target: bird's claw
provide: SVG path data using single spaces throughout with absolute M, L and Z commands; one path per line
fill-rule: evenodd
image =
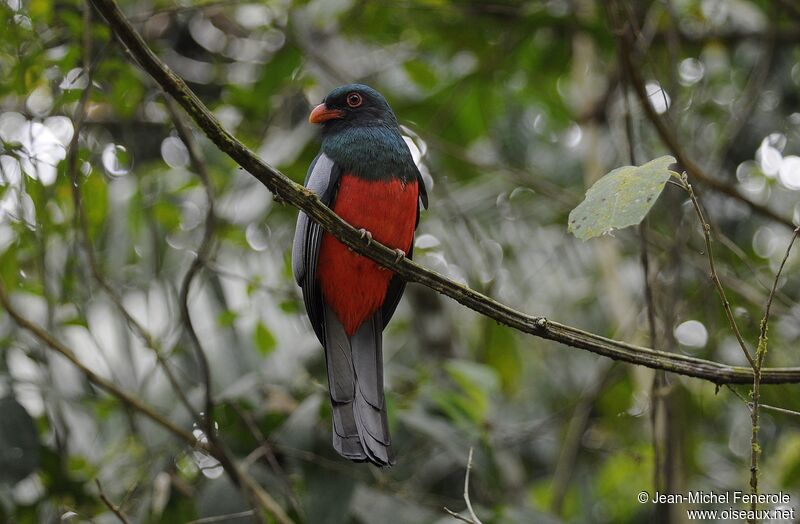
M 398 248 L 394 250 L 396 254 L 395 260 L 394 261 L 395 263 L 399 263 L 406 255 L 406 253 L 402 250 Z
M 372 233 L 367 230 L 363 228 L 362 228 L 358 230 L 360 234 L 360 238 L 363 239 L 361 240 L 366 239 L 367 243 L 367 246 L 371 245 L 373 238 Z

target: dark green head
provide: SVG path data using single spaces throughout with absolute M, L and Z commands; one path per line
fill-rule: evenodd
M 348 84 L 335 89 L 326 96 L 322 104 L 315 107 L 309 117 L 309 122 L 322 125 L 322 151 L 345 172 L 375 180 L 397 178 L 409 182 L 416 179 L 419 175 L 409 150 L 401 134 L 397 119 L 383 96 L 372 88 L 362 84 Z
M 337 88 L 332 91 L 324 98 L 323 103 L 315 107 L 309 118 L 309 122 L 323 125 L 323 136 L 357 127 L 384 127 L 397 128 L 398 124 L 395 116 L 386 100 L 380 93 L 368 86 L 361 84 L 348 84 Z

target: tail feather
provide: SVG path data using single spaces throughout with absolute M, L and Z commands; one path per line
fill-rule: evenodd
M 391 446 L 391 440 L 386 423 L 385 410 L 378 410 L 369 404 L 357 391 L 354 405 L 355 419 L 356 426 L 360 435 L 365 432 L 375 440 L 386 446 Z
M 347 438 L 358 437 L 358 433 L 353 411 L 352 406 L 353 402 L 341 403 L 332 400 L 333 416 L 333 423 L 334 433 L 340 437 Z
M 382 324 L 377 313 L 362 324 L 351 340 L 352 357 L 358 390 L 363 396 L 366 401 L 378 410 L 384 410 L 383 370 L 382 353 Z
M 352 407 L 355 400 L 355 391 L 356 387 L 351 356 L 351 351 L 349 339 L 332 311 L 327 306 L 324 313 L 325 317 L 324 329 L 326 363 L 333 416 L 333 446 L 338 453 L 351 460 L 360 461 L 368 460 L 360 441 Z
M 352 402 L 343 404 L 332 401 L 333 413 L 333 445 L 335 450 L 344 457 L 354 461 L 361 462 L 367 460 L 367 456 L 363 449 L 352 407 Z
M 356 386 L 351 351 L 350 342 L 345 332 L 338 323 L 326 321 L 325 333 L 326 337 L 326 363 L 328 370 L 329 391 L 333 402 L 348 403 L 353 402 Z
M 370 412 L 374 409 L 370 405 L 365 408 L 359 401 L 358 396 L 354 407 L 356 424 L 363 449 L 371 462 L 379 466 L 388 466 L 393 464 L 393 456 L 391 446 L 375 438 L 368 427 L 368 423 L 374 423 L 375 416 L 381 416 L 385 418 L 385 411 L 378 415 Z M 385 438 L 388 439 L 388 432 L 385 432 Z
M 335 433 L 333 435 L 333 444 L 334 448 L 339 454 L 348 459 L 357 462 L 363 462 L 368 460 L 366 455 L 364 452 L 360 439 L 356 436 L 347 438 L 343 438 Z
M 324 314 L 326 359 L 329 385 L 333 410 L 333 446 L 343 457 L 356 461 L 369 461 L 379 466 L 390 466 L 393 461 L 383 387 L 382 336 L 382 325 L 379 311 L 366 321 L 352 337 L 348 337 L 334 312 L 326 305 Z

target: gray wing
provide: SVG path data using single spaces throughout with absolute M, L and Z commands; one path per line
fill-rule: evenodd
M 321 241 L 324 230 L 317 224 L 308 218 L 305 212 L 299 211 L 292 250 L 292 266 L 294 278 L 302 289 L 305 306 L 315 332 L 320 342 L 324 344 L 323 308 L 321 290 L 316 277 L 317 260 Z M 305 186 L 317 194 L 325 205 L 330 206 L 334 199 L 340 174 L 340 170 L 332 160 L 321 152 L 314 160 L 310 166 L 305 181 Z
M 416 172 L 416 176 L 418 183 L 419 199 L 424 209 L 428 209 L 428 205 L 429 203 L 428 199 L 427 190 L 424 180 L 421 174 L 417 168 Z M 418 205 L 417 221 L 418 223 L 419 215 L 419 207 Z

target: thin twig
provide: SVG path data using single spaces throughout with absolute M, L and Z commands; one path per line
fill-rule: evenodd
M 751 406 L 751 402 L 744 397 L 739 391 L 735 389 L 732 385 L 726 384 L 725 387 L 741 400 L 748 406 L 749 409 Z
M 652 285 L 648 247 L 647 221 L 645 219 L 640 225 L 639 229 L 640 237 L 640 259 L 642 267 L 644 286 L 645 301 L 648 323 L 649 342 L 651 347 L 657 347 L 657 342 L 656 313 L 654 296 L 653 292 Z
M 794 416 L 800 417 L 800 412 L 793 410 L 765 404 L 761 403 L 763 404 L 759 404 L 760 408 L 779 413 Z M 727 385 L 725 386 L 749 408 L 747 409 L 752 409 L 753 405 L 752 401 L 748 400 L 731 385 Z
M 472 466 L 473 449 L 470 447 L 467 466 L 465 477 L 464 494 L 464 499 L 471 517 L 477 524 L 481 524 L 481 522 L 476 515 L 473 509 L 470 498 L 469 493 L 469 479 Z
M 711 227 L 706 220 L 697 197 L 691 185 L 688 181 L 688 176 L 684 173 L 682 179 L 683 185 L 689 196 L 700 222 L 704 237 L 707 255 L 709 260 L 710 276 L 720 297 L 727 318 L 744 355 L 754 370 L 756 369 L 756 363 L 747 347 L 734 316 L 730 303 L 728 299 L 723 285 L 717 272 L 714 258 L 711 234 Z
M 262 449 L 262 453 L 270 467 L 281 479 L 292 507 L 298 515 L 303 515 L 303 510 L 295 494 L 290 481 L 284 469 L 280 464 L 275 455 L 272 444 L 263 433 L 254 420 L 252 414 L 244 410 L 234 402 L 228 404 L 245 424 L 259 446 L 251 455 L 257 451 Z M 243 468 L 245 467 L 246 459 L 243 462 Z
M 119 507 L 112 503 L 108 498 L 104 492 L 101 484 L 99 479 L 96 478 L 95 481 L 99 494 L 101 501 L 112 511 L 122 524 L 130 524 L 129 520 L 126 517 L 122 512 Z
M 171 98 L 165 96 L 166 105 L 179 136 L 186 146 L 192 166 L 203 186 L 206 196 L 207 204 L 202 241 L 196 255 L 182 281 L 179 294 L 179 298 L 182 321 L 192 343 L 198 363 L 203 383 L 205 388 L 204 417 L 206 432 L 210 439 L 215 431 L 213 421 L 213 396 L 209 362 L 192 323 L 188 305 L 188 296 L 192 281 L 202 268 L 211 250 L 213 240 L 215 219 L 213 194 L 209 175 L 201 153 L 192 136 L 191 131 L 182 120 Z
M 207 517 L 202 518 L 189 521 L 185 524 L 208 524 L 220 522 L 228 522 L 228 520 L 244 518 L 250 516 L 254 514 L 254 510 L 248 510 L 240 512 L 222 515 Z
M 4 285 L 0 282 L 0 303 L 9 315 L 19 326 L 32 334 L 43 343 L 62 355 L 80 370 L 87 378 L 91 382 L 120 400 L 124 404 L 148 417 L 155 423 L 179 437 L 188 444 L 193 446 L 197 444 L 196 440 L 191 433 L 179 427 L 173 422 L 157 412 L 151 407 L 141 401 L 132 394 L 119 389 L 116 385 L 93 371 L 80 361 L 72 350 L 60 342 L 44 329 L 25 317 L 13 307 L 7 294 Z
M 230 454 L 219 439 L 209 438 L 207 445 L 197 440 L 192 433 L 180 427 L 131 394 L 120 389 L 112 382 L 97 374 L 78 359 L 73 350 L 63 344 L 44 329 L 24 316 L 12 305 L 2 282 L 0 280 L 0 303 L 16 324 L 32 334 L 43 343 L 66 358 L 83 373 L 88 380 L 118 399 L 126 406 L 144 415 L 163 428 L 177 436 L 190 446 L 203 449 L 217 459 L 235 484 L 245 487 L 259 505 L 274 516 L 282 524 L 292 524 L 293 522 L 274 499 L 248 475 L 242 471 L 230 458 Z
M 475 513 L 470 500 L 469 491 L 469 479 L 472 466 L 473 448 L 471 447 L 469 451 L 468 459 L 465 476 L 463 496 L 469 514 L 469 518 L 464 517 L 445 507 L 444 510 L 452 516 L 460 520 L 474 524 L 482 524 L 482 523 Z
M 474 521 L 470 518 L 465 517 L 453 511 L 446 507 L 442 508 L 450 515 L 456 519 L 460 521 L 465 522 L 469 524 L 476 524 L 475 521 Z
M 800 232 L 800 226 L 794 231 L 776 275 L 766 304 L 764 316 L 760 324 L 760 328 L 754 370 L 751 411 L 751 449 L 750 482 L 751 494 L 758 495 L 759 460 L 761 452 L 759 441 L 760 421 L 760 399 L 761 369 L 768 349 L 768 333 L 771 305 L 777 289 L 781 275 L 797 237 Z M 751 504 L 751 510 L 755 511 L 757 497 L 753 497 Z
M 759 366 L 763 362 L 766 352 L 766 344 L 768 337 L 768 326 L 772 303 L 778 287 L 780 277 L 787 261 L 789 257 L 795 241 L 800 233 L 800 227 L 794 228 L 794 230 L 786 251 L 775 277 L 766 305 L 764 317 L 760 325 L 759 344 L 757 354 Z M 762 351 L 762 341 L 764 346 Z
M 187 148 L 192 165 L 204 188 L 207 200 L 207 207 L 201 244 L 181 284 L 179 295 L 182 322 L 191 341 L 197 359 L 205 389 L 204 428 L 205 436 L 217 452 L 215 456 L 236 485 L 246 490 L 249 496 L 281 522 L 285 523 L 292 522 L 277 502 L 245 471 L 237 466 L 227 448 L 217 434 L 213 416 L 214 405 L 210 367 L 207 356 L 192 322 L 188 304 L 188 294 L 195 276 L 202 270 L 211 251 L 213 242 L 216 218 L 214 210 L 214 200 L 209 173 L 199 148 L 191 135 L 191 131 L 182 120 L 175 107 L 171 98 L 165 97 L 166 103 L 179 136 Z
M 760 408 L 782 414 L 800 417 L 800 412 L 793 410 L 788 409 L 774 406 L 765 404 L 760 404 Z

